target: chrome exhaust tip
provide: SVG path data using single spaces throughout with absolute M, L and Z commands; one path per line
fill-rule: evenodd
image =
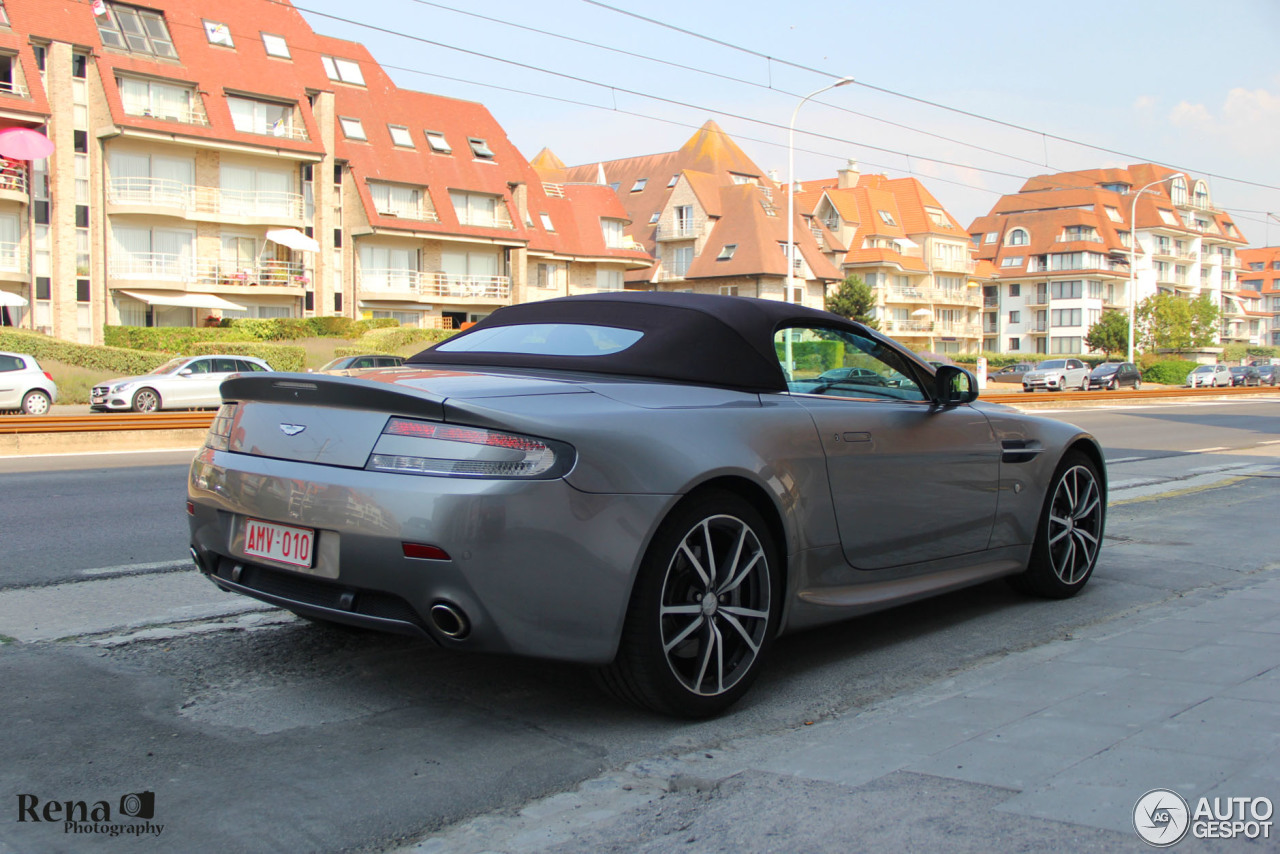
M 439 601 L 431 606 L 429 614 L 434 628 L 446 637 L 457 640 L 463 639 L 469 634 L 470 628 L 469 621 L 464 613 L 454 604 L 444 601 Z
M 197 568 L 203 573 L 208 573 L 201 558 L 194 546 L 190 546 L 189 549 L 190 555 Z

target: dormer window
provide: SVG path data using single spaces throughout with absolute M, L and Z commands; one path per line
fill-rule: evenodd
M 492 161 L 495 156 L 485 140 L 480 138 L 469 138 L 469 143 L 475 158 L 479 159 Z
M 1105 211 L 1109 219 L 1114 222 L 1122 222 L 1122 216 L 1117 208 L 1109 206 L 1105 206 Z
M 261 37 L 265 52 L 270 56 L 278 58 L 291 59 L 291 54 L 287 43 L 283 37 L 263 32 Z
M 675 186 L 679 178 L 679 173 L 672 176 L 667 185 L 667 188 L 671 188 Z
M 878 214 L 883 223 L 890 226 L 896 226 L 897 224 L 895 219 L 889 211 L 883 210 L 878 210 Z
M 615 249 L 624 247 L 624 234 L 625 226 L 624 221 L 616 219 L 600 218 L 601 226 L 604 240 L 606 247 Z
M 322 64 L 330 81 L 341 82 L 354 85 L 364 86 L 365 82 L 359 64 L 352 60 L 343 58 L 327 56 L 321 56 Z
M 655 212 L 651 214 L 649 222 L 651 224 L 655 224 L 660 220 L 661 216 L 661 212 Z
M 94 16 L 104 46 L 167 58 L 178 58 L 162 12 L 109 2 L 105 6 L 105 14 Z
M 647 183 L 647 178 L 641 178 L 636 180 L 631 188 L 630 192 L 634 193 L 643 191 Z
M 219 45 L 227 47 L 234 48 L 234 45 L 229 27 L 224 23 L 204 20 L 203 23 L 207 39 L 210 44 Z
M 376 211 L 382 215 L 416 220 L 439 221 L 423 188 L 368 180 L 367 185 Z
M 716 259 L 718 261 L 731 260 L 736 252 L 737 244 L 725 244 L 722 248 Z
M 1007 245 L 1018 246 L 1027 245 L 1029 242 L 1029 233 L 1026 229 L 1020 228 L 1014 228 L 1008 233 Z
M 1172 211 L 1162 208 L 1158 210 L 1161 220 L 1168 225 L 1175 226 L 1179 224 L 1179 220 Z
M 444 154 L 451 154 L 452 150 L 443 133 L 428 130 L 424 132 L 430 148 L 434 152 Z
M 553 223 L 549 214 L 545 213 L 541 213 L 540 218 L 543 228 L 550 232 L 554 232 L 555 228 Z
M 119 87 L 122 106 L 127 115 L 199 124 L 204 124 L 204 116 L 197 108 L 199 100 L 192 86 L 167 83 L 142 78 L 120 77 L 116 81 Z
M 307 138 L 303 127 L 295 127 L 293 123 L 293 106 L 277 102 L 263 101 L 235 96 L 228 96 L 227 101 L 234 127 L 238 131 L 249 133 L 303 139 Z

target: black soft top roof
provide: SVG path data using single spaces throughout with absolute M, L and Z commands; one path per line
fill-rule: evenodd
M 722 387 L 774 391 L 787 391 L 786 379 L 774 349 L 774 333 L 780 327 L 792 325 L 836 325 L 870 334 L 862 327 L 827 312 L 772 300 L 693 294 L 650 292 L 626 292 L 565 297 L 503 307 L 450 341 L 491 327 L 541 323 L 571 323 L 623 328 L 644 333 L 633 346 L 611 355 L 563 356 L 475 352 L 443 352 L 436 345 L 406 360 L 409 365 L 499 367 L 554 369 L 646 377 Z

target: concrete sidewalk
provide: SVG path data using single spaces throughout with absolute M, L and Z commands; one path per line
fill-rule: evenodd
M 1280 798 L 1280 564 L 1235 583 L 1170 601 L 1061 641 L 1005 657 L 855 714 L 727 744 L 719 750 L 642 761 L 505 816 L 483 816 L 401 851 L 428 854 L 591 852 L 717 852 L 958 851 L 1149 851 L 1134 829 L 1135 803 L 1151 789 L 1167 788 L 1181 795 L 1194 813 L 1199 797 Z M 1189 832 L 1176 851 L 1277 850 L 1277 827 L 1267 839 L 1197 839 Z

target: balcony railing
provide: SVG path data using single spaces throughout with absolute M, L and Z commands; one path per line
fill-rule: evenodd
M 418 205 L 403 204 L 395 205 L 386 204 L 382 205 L 375 205 L 375 210 L 379 215 L 425 222 L 439 222 L 439 217 L 435 210 L 423 204 L 419 203 Z
M 888 328 L 885 330 L 890 333 L 929 333 L 933 331 L 935 326 L 934 321 L 891 320 L 886 321 Z
M 177 122 L 194 125 L 207 126 L 209 122 L 207 116 L 202 107 L 197 104 L 183 105 L 158 106 L 147 103 L 134 103 L 125 98 L 122 104 L 125 114 L 130 116 Z
M 28 88 L 21 80 L 0 80 L 0 94 L 6 94 L 26 98 L 31 96 Z
M 510 230 L 514 228 L 512 220 L 505 206 L 497 209 L 492 213 L 478 211 L 456 210 L 460 225 L 505 229 Z
M 971 259 L 941 259 L 935 258 L 932 266 L 934 271 L 972 273 L 976 267 L 976 263 Z
M 109 258 L 108 271 L 110 278 L 236 286 L 291 287 L 302 288 L 310 281 L 302 263 L 271 260 L 251 262 L 213 258 L 193 258 L 189 255 L 168 253 L 115 253 Z
M 1029 307 L 1047 306 L 1049 302 L 1049 297 L 1047 293 L 1034 293 L 1028 295 L 1025 300 L 1025 304 Z
M 476 299 L 490 301 L 500 301 L 510 299 L 510 279 L 506 276 L 462 275 L 393 268 L 365 268 L 360 271 L 360 288 L 367 291 L 399 292 L 438 299 Z
M 548 197 L 555 198 L 565 198 L 563 184 L 543 182 L 543 188 L 544 192 Z
M 13 273 L 21 273 L 26 271 L 26 254 L 22 250 L 22 245 L 17 242 L 0 242 L 0 272 Z
M 29 192 L 28 175 L 25 165 L 12 161 L 0 160 L 0 191 L 16 192 L 25 194 Z
M 233 125 L 236 131 L 246 133 L 305 141 L 309 139 L 305 126 L 300 123 L 285 122 L 279 121 L 269 124 L 264 121 L 236 121 L 233 115 Z
M 998 296 L 994 297 L 989 296 L 983 298 L 983 308 L 998 308 L 1000 304 L 1000 299 Z
M 206 214 L 277 220 L 282 219 L 293 220 L 302 218 L 304 197 L 297 192 L 234 190 L 190 185 L 176 180 L 151 178 L 118 177 L 110 179 L 109 204 L 157 207 L 182 211 L 185 215 Z
M 655 228 L 655 240 L 670 240 L 693 239 L 699 236 L 701 228 L 698 221 L 679 223 L 669 228 L 664 228 L 660 225 Z

